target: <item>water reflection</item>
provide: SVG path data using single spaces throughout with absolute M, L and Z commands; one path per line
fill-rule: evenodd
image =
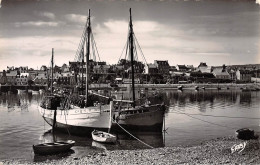
M 181 114 L 172 113 L 172 111 L 178 111 L 192 114 L 196 113 L 200 113 L 219 116 L 221 115 L 230 116 L 253 117 L 259 117 L 260 104 L 259 100 L 260 96 L 260 92 L 243 92 L 240 90 L 207 90 L 184 90 L 180 92 L 176 90 L 161 90 L 160 93 L 165 104 L 170 106 L 166 113 L 166 126 L 168 134 L 148 134 L 132 133 L 138 138 L 153 147 L 173 146 L 187 144 L 194 144 L 205 140 L 228 135 L 234 135 L 234 130 L 221 127 L 214 125 L 210 125 Z M 38 94 L 34 95 L 25 93 L 23 94 L 12 94 L 2 93 L 0 96 L 0 154 L 0 159 L 16 158 L 20 158 L 32 161 L 42 161 L 48 159 L 58 159 L 62 157 L 67 157 L 69 158 L 85 156 L 94 153 L 100 152 L 104 150 L 133 149 L 142 149 L 149 148 L 133 138 L 129 135 L 117 135 L 118 141 L 115 145 L 93 142 L 91 138 L 74 136 L 70 136 L 66 133 L 55 132 L 55 138 L 58 140 L 66 140 L 70 139 L 76 141 L 76 143 L 71 152 L 57 156 L 46 157 L 42 156 L 34 156 L 32 152 L 32 145 L 35 144 L 54 141 L 52 133 L 48 131 L 51 127 L 45 123 L 38 111 L 38 107 L 43 95 Z M 259 131 L 259 120 L 218 118 L 208 117 L 201 117 L 201 119 L 235 128 L 240 128 L 247 127 Z M 159 91 L 144 91 L 145 93 L 152 94 Z
M 110 150 L 125 149 L 129 150 L 140 149 L 144 149 L 149 148 L 129 135 L 130 134 L 115 134 L 117 137 L 117 142 L 114 144 L 108 144 L 96 142 L 91 139 L 93 138 L 75 136 L 60 132 L 55 132 L 54 137 L 51 130 L 47 130 L 39 139 L 39 143 L 42 143 L 53 142 L 54 140 L 59 141 L 73 140 L 76 142 L 74 146 L 84 147 L 89 146 L 90 146 L 101 149 Z M 141 132 L 135 133 L 134 131 L 133 135 L 145 143 L 155 148 L 162 147 L 164 147 L 164 142 L 163 137 L 164 137 L 162 133 L 154 133 L 150 132 L 144 133 L 139 133 Z
M 165 103 L 169 105 L 173 105 L 177 107 L 187 107 L 196 105 L 196 106 L 200 112 L 206 112 L 207 109 L 213 109 L 217 106 L 225 107 L 232 106 L 236 104 L 239 106 L 246 107 L 251 107 L 252 105 L 252 101 L 253 97 L 258 97 L 256 94 L 260 92 L 244 92 L 237 90 L 209 90 L 189 91 L 185 91 L 179 92 L 175 90 L 168 90 L 170 91 L 165 91 L 164 96 Z

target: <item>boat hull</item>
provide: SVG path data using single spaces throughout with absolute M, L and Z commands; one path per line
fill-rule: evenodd
M 106 131 L 110 128 L 111 124 L 110 123 L 110 117 L 109 106 L 105 106 L 100 109 L 100 107 L 75 108 L 67 110 L 56 110 L 56 122 L 55 128 L 58 130 L 64 131 L 68 131 L 72 134 L 79 135 L 88 135 L 90 136 L 92 131 L 95 129 Z M 55 110 L 51 110 L 43 108 L 40 108 L 40 112 L 45 121 L 51 126 L 53 125 L 54 117 L 54 112 Z
M 40 155 L 47 155 L 60 153 L 69 151 L 72 146 L 74 146 L 75 142 L 75 141 L 70 140 L 66 142 L 65 142 L 45 143 L 37 145 L 33 145 L 33 149 L 35 154 Z
M 115 138 L 117 137 L 113 135 L 102 131 L 98 131 L 94 130 L 92 133 L 92 139 L 95 141 L 103 143 L 115 143 L 117 138 Z
M 154 105 L 152 106 L 135 108 L 135 109 L 127 111 L 127 113 L 118 115 L 119 116 L 115 116 L 116 122 L 113 122 L 112 129 L 114 131 L 122 132 L 124 131 L 120 126 L 127 130 L 139 131 L 146 132 L 160 132 L 162 131 L 163 121 L 165 111 L 165 107 L 162 105 Z

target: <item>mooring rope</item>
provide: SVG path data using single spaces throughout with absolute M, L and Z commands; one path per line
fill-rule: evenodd
M 230 127 L 228 126 L 215 123 L 209 121 L 194 117 L 194 116 L 191 115 L 193 114 L 184 113 L 177 110 L 176 111 L 180 113 L 178 114 L 183 114 L 192 118 L 195 119 L 199 120 L 203 122 L 218 126 L 223 127 L 230 129 L 236 129 L 238 128 Z M 169 108 L 171 107 L 166 105 L 164 106 L 167 106 Z
M 131 136 L 140 142 L 152 149 L 155 148 L 150 145 L 144 142 L 138 138 L 133 135 L 124 128 L 118 123 L 114 120 L 113 120 L 119 127 Z

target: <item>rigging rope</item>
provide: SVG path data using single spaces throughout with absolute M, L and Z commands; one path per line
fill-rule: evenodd
M 91 33 L 93 44 L 91 44 L 95 46 L 94 47 L 97 53 L 99 61 L 101 61 L 100 58 L 98 50 L 96 44 L 93 33 L 92 34 L 92 30 Z M 93 51 L 94 53 L 94 48 Z
M 147 66 L 147 64 L 148 64 L 146 60 L 140 45 L 139 44 L 139 43 L 134 33 L 133 34 L 133 35 L 137 43 L 139 49 L 144 60 Z
M 74 60 L 75 61 L 80 61 L 81 59 L 79 58 L 83 58 L 81 56 L 82 49 L 84 46 L 84 45 L 86 34 L 87 27 L 88 23 L 88 18 L 84 27 L 83 34 L 82 34 L 80 42 L 77 50 L 76 53 Z
M 152 149 L 155 148 L 146 143 L 141 140 L 133 135 L 124 128 L 118 123 L 114 120 L 113 120 L 119 127 L 131 136 L 140 142 L 149 147 Z
M 118 62 L 119 62 L 122 56 L 125 49 L 126 49 L 126 45 L 128 45 L 127 42 L 128 44 L 128 40 L 127 40 L 124 47 L 118 60 Z

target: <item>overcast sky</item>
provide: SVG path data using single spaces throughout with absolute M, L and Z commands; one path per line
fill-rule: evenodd
M 117 63 L 126 42 L 128 28 L 129 14 L 129 8 L 132 8 L 134 31 L 140 45 L 148 63 L 153 63 L 154 60 L 168 60 L 171 65 L 182 64 L 198 66 L 200 62 L 205 62 L 209 65 L 237 64 L 260 63 L 260 6 L 253 0 L 234 1 L 228 0 L 184 0 L 173 1 L 167 0 L 156 1 L 154 0 L 139 0 L 132 1 L 124 0 L 95 0 L 34 0 L 2 0 L 0 11 L 0 70 L 6 69 L 7 66 L 27 66 L 39 69 L 41 65 L 49 65 L 51 56 L 51 49 L 55 48 L 55 64 L 60 65 L 73 61 L 81 38 L 89 9 L 91 9 L 92 27 L 95 39 L 101 60 L 113 64 Z

